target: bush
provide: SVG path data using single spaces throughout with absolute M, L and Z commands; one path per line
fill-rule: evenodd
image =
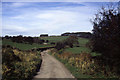
M 2 80 L 31 80 L 33 76 L 34 76 L 39 69 L 41 64 L 41 57 L 40 59 L 41 55 L 40 54 L 34 51 L 35 52 L 31 51 L 21 51 L 17 49 L 14 49 L 9 46 L 8 47 L 4 46 L 2 48 L 2 69 L 3 71 L 2 76 Z
M 55 47 L 58 51 L 59 50 L 65 47 L 65 46 L 64 42 L 57 42 Z
M 68 38 L 62 41 L 56 43 L 56 47 L 54 47 L 58 50 L 65 48 L 65 46 L 69 46 L 69 47 L 73 48 L 73 44 L 79 44 L 78 39 L 76 36 L 69 36 Z

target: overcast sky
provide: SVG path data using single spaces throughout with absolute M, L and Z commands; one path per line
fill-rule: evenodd
M 90 22 L 90 18 L 91 20 L 94 16 L 94 15 L 101 6 L 106 6 L 112 3 L 98 2 L 3 2 L 2 7 L 2 35 L 19 35 L 34 36 L 38 36 L 41 34 L 47 33 L 50 35 L 57 35 L 61 34 L 65 32 L 91 32 L 92 28 L 92 24 Z

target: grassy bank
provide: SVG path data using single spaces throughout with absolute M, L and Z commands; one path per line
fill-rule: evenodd
M 62 58 L 58 57 L 58 54 L 54 54 L 50 52 L 50 55 L 54 56 L 55 58 L 64 64 L 66 68 L 70 71 L 75 78 L 92 78 L 92 76 L 90 75 L 83 74 L 81 73 L 79 68 L 76 67 L 69 64 L 67 59 L 60 59 Z
M 52 56 L 56 57 L 56 59 L 57 59 L 64 64 L 73 75 L 74 76 L 76 77 L 74 78 L 78 78 L 78 80 L 82 78 L 86 78 L 87 79 L 89 78 L 94 79 L 92 78 L 100 80 L 99 79 L 101 78 L 106 80 L 110 78 L 114 79 L 118 79 L 119 77 L 116 73 L 112 72 L 108 66 L 102 65 L 100 64 L 101 62 L 95 59 L 93 59 L 91 54 L 85 53 L 75 54 L 69 53 L 65 53 L 59 54 L 59 52 L 58 52 L 53 49 L 50 53 Z

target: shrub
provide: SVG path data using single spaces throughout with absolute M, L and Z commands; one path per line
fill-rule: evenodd
M 65 47 L 65 46 L 64 42 L 57 42 L 55 47 L 58 51 L 59 50 Z
M 62 41 L 56 43 L 56 47 L 54 47 L 58 50 L 65 48 L 65 46 L 69 46 L 69 47 L 73 48 L 73 44 L 79 44 L 78 39 L 76 36 L 69 36 L 68 38 Z
M 2 80 L 31 80 L 32 78 L 36 73 L 40 67 L 41 61 L 40 54 L 34 51 L 35 52 L 31 51 L 23 51 L 16 49 L 14 49 L 9 46 L 8 47 L 4 46 L 2 48 L 2 67 L 3 71 L 2 76 Z

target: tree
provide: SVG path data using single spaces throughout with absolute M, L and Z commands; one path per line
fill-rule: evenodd
M 96 14 L 94 19 L 92 20 L 93 26 L 93 35 L 91 41 L 93 49 L 93 51 L 96 51 L 102 53 L 103 56 L 110 58 L 120 58 L 120 22 L 119 24 L 120 20 L 120 13 L 118 13 L 119 8 L 118 10 L 116 7 L 116 9 L 112 6 L 108 6 L 108 8 L 102 7 L 102 9 Z
M 67 45 L 72 48 L 74 44 L 79 44 L 78 39 L 76 36 L 70 36 L 64 41 L 65 43 L 65 45 Z
M 55 49 L 56 48 L 58 50 L 62 49 L 66 46 L 68 46 L 72 48 L 73 48 L 74 43 L 75 44 L 79 44 L 78 39 L 76 36 L 69 36 L 68 38 L 62 41 L 56 43 Z

